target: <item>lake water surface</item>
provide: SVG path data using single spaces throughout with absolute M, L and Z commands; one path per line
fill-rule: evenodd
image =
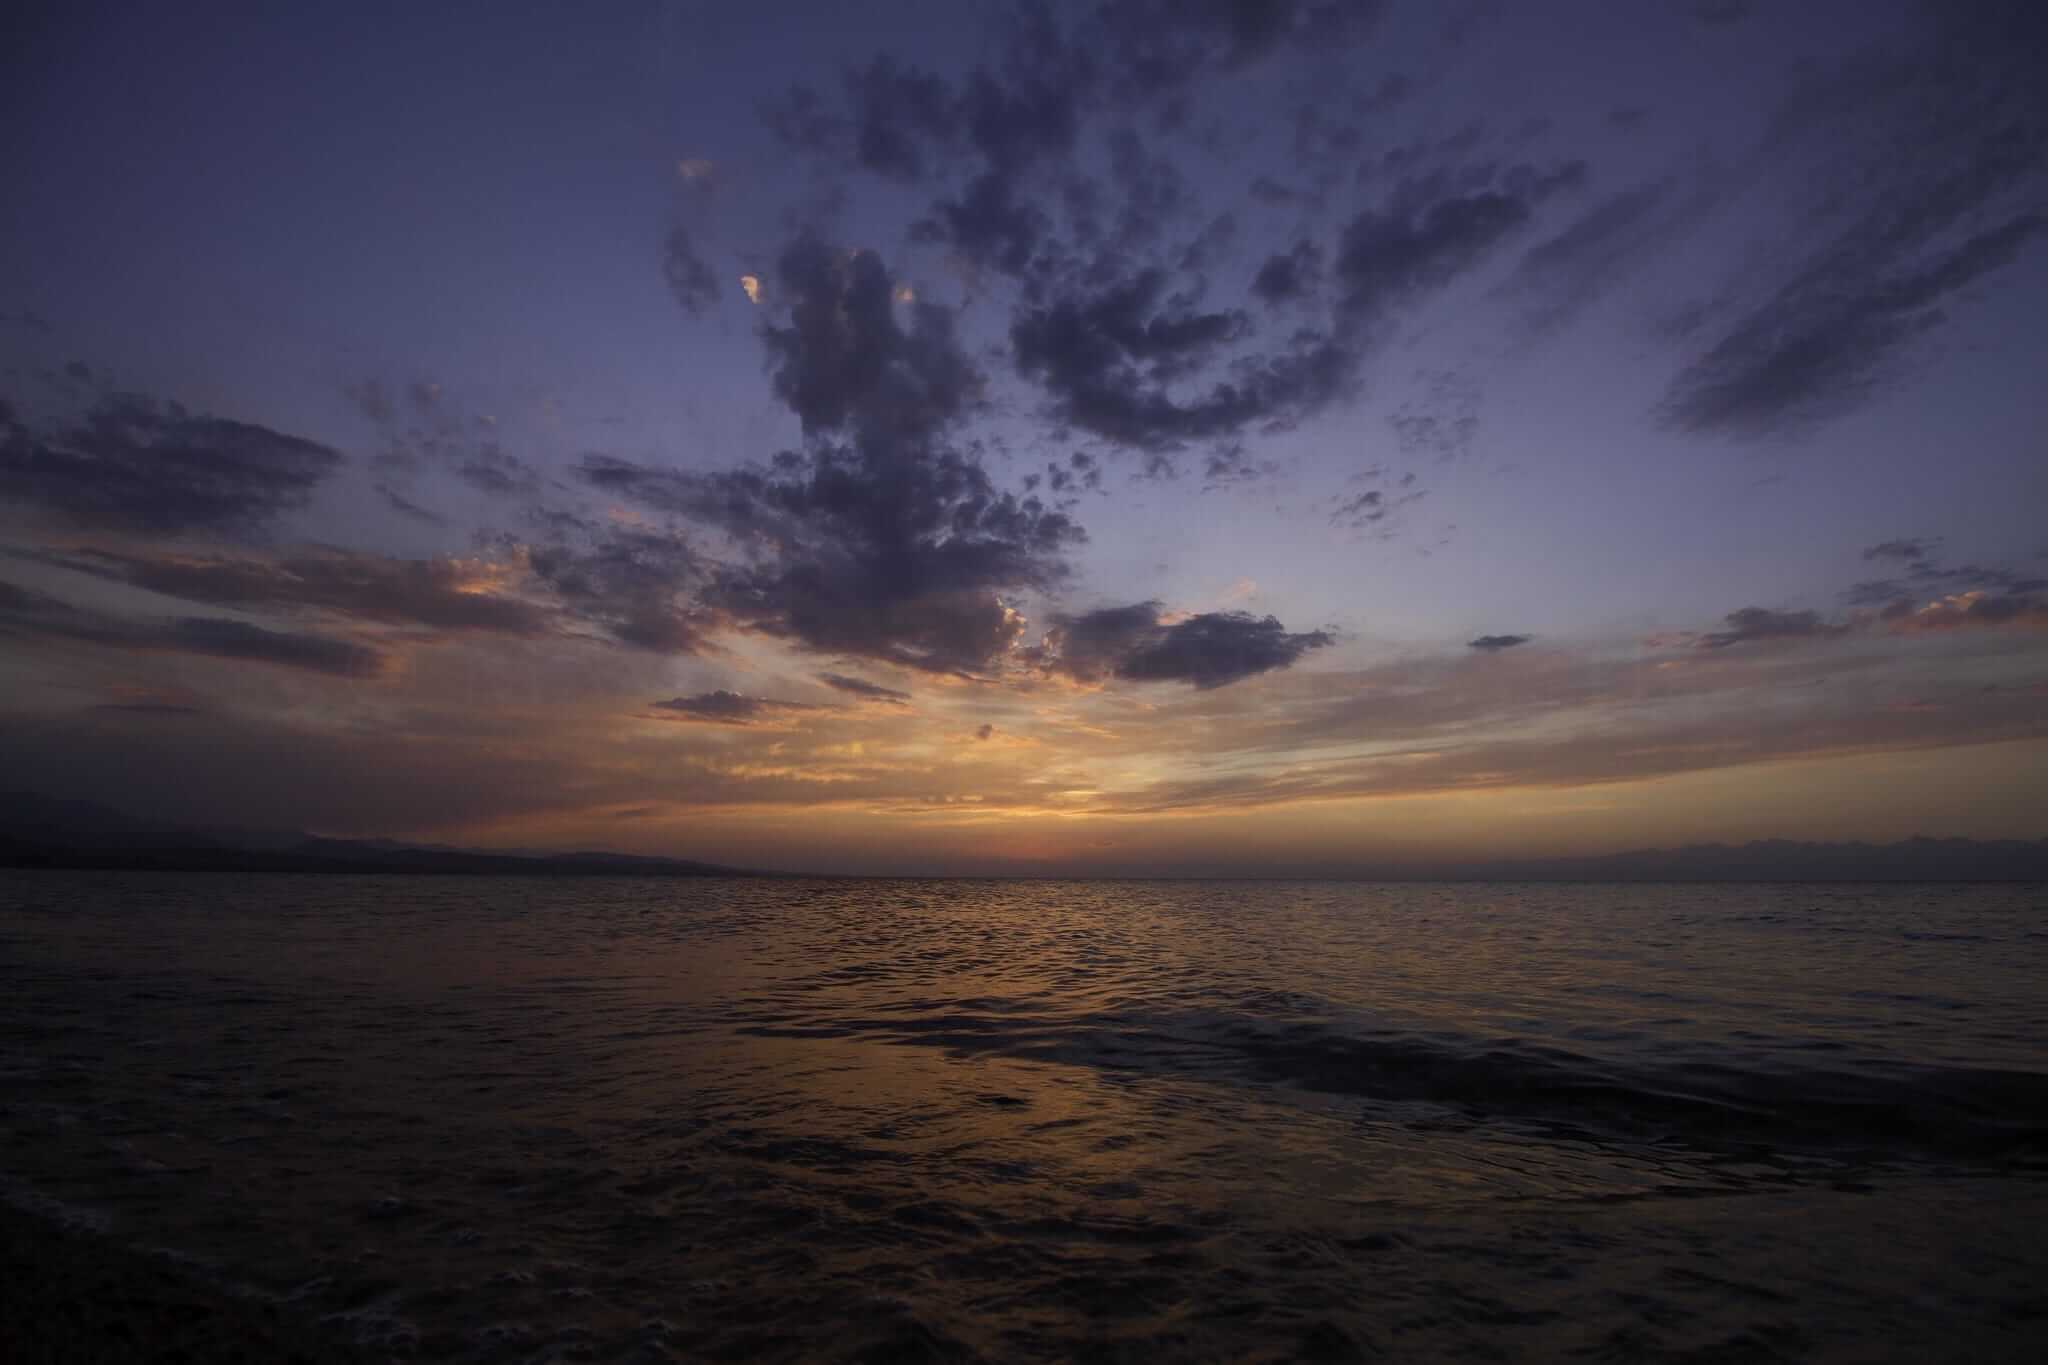
M 284 1299 L 393 1355 L 472 1360 L 1545 1359 L 1726 1361 L 2048 1359 L 2048 887 L 1864 885 L 1619 886 L 1164 882 L 475 879 L 0 873 L 0 1167 L 7 1196 L 183 1257 L 229 1286 Z

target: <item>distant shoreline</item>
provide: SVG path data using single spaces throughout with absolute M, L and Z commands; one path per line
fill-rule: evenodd
M 0 871 L 411 877 L 629 878 L 647 880 L 802 880 L 829 881 L 1125 883 L 1273 883 L 1474 886 L 1542 885 L 1559 886 L 1898 885 L 2048 885 L 2048 871 L 2007 875 L 1796 873 L 1577 876 L 1557 874 L 1233 874 L 864 873 L 771 871 L 730 869 L 698 871 L 601 864 L 555 865 L 546 860 L 507 856 L 502 867 L 417 866 L 340 860 L 183 860 L 130 857 L 0 858 Z
M 343 857 L 243 850 L 151 850 L 121 851 L 38 849 L 0 851 L 0 869 L 27 870 L 246 873 L 305 875 L 491 876 L 691 878 L 760 878 L 786 875 L 752 870 L 628 858 L 554 858 L 465 853 Z
M 780 878 L 799 877 L 858 880 L 1372 882 L 1442 884 L 2006 883 L 2048 882 L 2048 840 L 1911 837 L 1889 843 L 1758 840 L 1738 845 L 1710 843 L 1589 855 L 1433 857 L 1421 851 L 1383 853 L 1395 865 L 1334 867 L 1329 860 L 1298 870 L 1261 869 L 1254 858 L 1241 870 L 1055 871 L 1032 868 L 969 873 L 798 872 L 735 867 L 678 857 L 581 849 L 558 851 L 491 851 L 383 838 L 336 837 L 297 830 L 252 830 L 170 827 L 89 802 L 64 801 L 25 792 L 0 793 L 0 868 L 240 873 Z

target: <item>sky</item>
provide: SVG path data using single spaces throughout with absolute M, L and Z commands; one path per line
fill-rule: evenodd
M 583 5 L 25 6 L 0 50 L 0 786 L 103 802 L 165 821 L 533 849 L 604 848 L 813 872 L 1318 874 L 1745 839 L 2042 838 L 2048 818 L 2048 9 L 2017 3 L 1140 0 L 1110 5 L 596 3 Z

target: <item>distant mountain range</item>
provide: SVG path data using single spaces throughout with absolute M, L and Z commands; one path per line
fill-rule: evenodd
M 1460 875 L 1491 880 L 1635 882 L 1666 881 L 2048 881 L 2048 839 L 1988 841 L 1918 837 L 1891 843 L 1759 841 L 1737 845 L 1711 844 L 1632 851 L 1600 856 L 1488 862 Z
M 383 839 L 330 839 L 297 831 L 167 828 L 96 803 L 58 800 L 27 793 L 0 793 L 0 867 L 314 873 L 389 873 L 463 875 L 592 875 L 657 877 L 756 876 L 774 875 L 695 861 L 591 851 L 546 854 L 487 852 Z
M 26 793 L 0 793 L 0 867 L 26 867 L 259 872 L 645 876 L 649 877 L 774 876 L 779 874 L 676 859 L 587 851 L 559 853 L 489 852 L 384 839 L 332 839 L 296 831 L 165 827 L 95 803 L 59 800 Z M 1360 870 L 1361 879 L 1450 881 L 1635 882 L 1835 881 L 2048 881 L 2048 839 L 2030 841 L 1915 838 L 1891 843 L 1762 841 L 1737 845 L 1709 844 L 1602 855 Z

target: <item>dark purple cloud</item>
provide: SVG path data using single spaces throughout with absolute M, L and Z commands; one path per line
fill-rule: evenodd
M 1754 643 L 1834 638 L 1846 634 L 1850 629 L 1849 625 L 1829 622 L 1813 611 L 1782 611 L 1758 607 L 1747 607 L 1729 613 L 1724 616 L 1724 629 L 1691 637 L 1688 643 L 1695 648 L 1715 650 Z
M 859 678 L 837 673 L 827 672 L 819 675 L 819 680 L 833 689 L 868 700 L 873 700 L 899 705 L 907 703 L 912 699 L 910 693 L 890 688 Z
M 753 697 L 726 690 L 717 690 L 689 696 L 680 696 L 650 704 L 656 709 L 685 720 L 728 725 L 746 725 L 763 718 L 786 713 L 821 709 L 801 703 Z
M 1266 672 L 1289 667 L 1310 651 L 1334 643 L 1328 632 L 1289 633 L 1276 617 L 1259 618 L 1243 612 L 1204 613 L 1166 624 L 1159 602 L 1144 602 L 1057 618 L 1044 644 L 1032 650 L 1032 658 L 1042 666 L 1087 683 L 1113 677 L 1134 681 L 1178 681 L 1208 690 Z
M 0 475 L 11 501 L 36 507 L 79 529 L 163 536 L 188 534 L 249 535 L 307 502 L 315 489 L 341 466 L 345 457 L 329 446 L 250 423 L 192 413 L 181 405 L 130 394 L 106 395 L 76 422 L 35 429 L 9 411 L 0 415 Z
M 438 527 L 447 527 L 450 523 L 446 517 L 415 502 L 387 483 L 380 482 L 375 485 L 375 490 L 388 506 L 403 516 Z
M 684 311 L 694 316 L 703 314 L 715 306 L 720 294 L 718 276 L 698 253 L 689 230 L 677 225 L 665 237 L 662 248 L 663 273 L 670 292 Z
M 801 420 L 807 433 L 847 432 L 859 441 L 924 441 L 964 413 L 976 399 L 982 380 L 954 335 L 953 314 L 930 302 L 910 305 L 908 327 L 897 321 L 896 282 L 875 252 L 840 252 L 807 235 L 783 251 L 778 272 L 780 287 L 791 302 L 788 325 L 763 328 L 777 394 Z
M 1939 305 L 1948 297 L 2009 264 L 2048 227 L 2048 216 L 2030 213 L 2015 217 L 1924 259 L 1898 260 L 1904 251 L 1890 243 L 1844 239 L 1735 327 L 1676 378 L 1662 408 L 1668 422 L 1690 431 L 1761 435 L 1833 417 L 1859 404 L 1906 349 L 1943 320 Z
M 934 672 L 977 671 L 991 666 L 1018 639 L 1023 620 L 1001 597 L 1006 590 L 1052 590 L 1067 577 L 1066 552 L 1084 538 L 1079 525 L 1038 498 L 999 490 L 981 462 L 949 444 L 950 429 L 978 402 L 980 376 L 955 337 L 951 312 L 931 303 L 910 306 L 908 327 L 897 321 L 896 281 L 872 252 L 839 252 L 804 236 L 781 256 L 780 295 L 788 300 L 788 322 L 763 328 L 776 392 L 802 421 L 807 445 L 762 465 L 709 474 L 658 468 L 607 456 L 589 456 L 577 470 L 586 483 L 721 533 L 744 553 L 705 567 L 695 600 L 723 620 L 825 653 L 877 659 Z
M 1886 541 L 1867 547 L 1861 555 L 1867 561 L 1891 560 L 1917 566 L 1927 561 L 1939 546 L 1939 541 L 1925 538 L 1905 538 Z
M 1305 298 L 1313 294 L 1321 283 L 1322 251 L 1316 243 L 1303 238 L 1288 251 L 1268 257 L 1252 280 L 1251 291 L 1267 304 L 1277 305 Z

